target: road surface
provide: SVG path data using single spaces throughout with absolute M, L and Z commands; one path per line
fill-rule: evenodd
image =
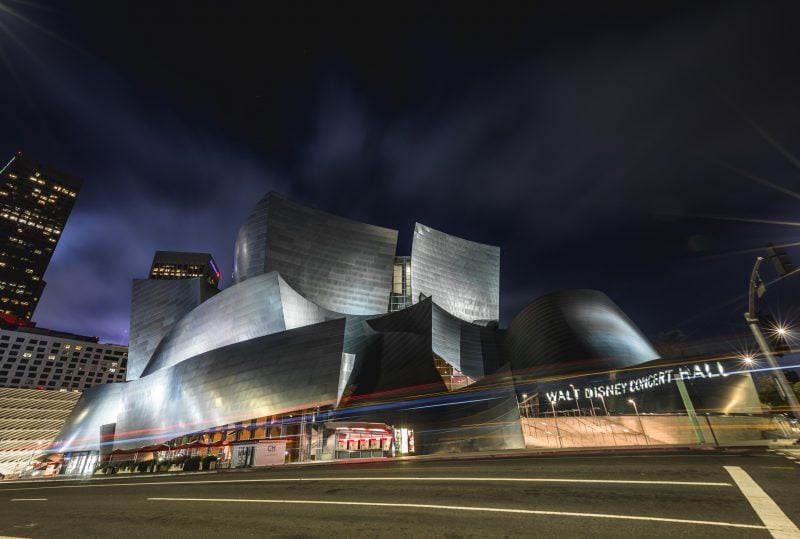
M 135 474 L 85 480 L 0 481 L 0 537 L 156 537 L 160 538 L 249 537 L 510 537 L 535 536 L 556 538 L 651 537 L 800 538 L 800 460 L 790 458 L 791 453 L 760 450 L 637 452 L 632 454 L 485 458 L 428 461 L 414 460 L 361 464 L 352 463 L 162 476 Z

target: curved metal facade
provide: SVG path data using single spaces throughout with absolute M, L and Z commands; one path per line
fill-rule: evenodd
M 621 368 L 658 358 L 656 352 L 626 316 L 603 293 L 587 290 L 561 292 L 540 298 L 526 307 L 505 331 L 490 323 L 499 317 L 499 248 L 456 238 L 417 223 L 410 262 L 414 305 L 388 314 L 397 232 L 333 216 L 270 193 L 259 202 L 237 235 L 234 285 L 204 301 L 198 280 L 134 281 L 128 383 L 102 386 L 85 393 L 61 434 L 62 451 L 95 449 L 114 427 L 114 448 L 135 448 L 232 423 L 322 406 L 336 411 L 336 418 L 414 426 L 423 452 L 520 448 L 524 447 L 515 384 L 546 375 Z
M 129 350 L 126 377 L 128 381 L 137 379 L 141 376 L 158 344 L 178 320 L 190 312 L 202 302 L 202 284 L 199 278 L 194 279 L 166 280 L 136 279 L 133 283 L 130 325 Z
M 316 405 L 330 405 L 336 402 L 345 322 L 341 319 L 249 340 L 205 353 L 127 384 L 111 384 L 89 391 L 79 404 L 72 424 L 67 426 L 59 446 L 59 451 L 78 451 L 97 447 L 101 425 L 116 422 L 115 448 L 141 447 L 219 425 Z
M 501 352 L 503 332 L 494 326 L 484 326 L 467 322 L 452 315 L 439 306 L 434 302 L 432 308 L 432 344 L 433 352 L 464 374 L 474 379 L 479 379 L 488 374 L 495 372 L 502 364 Z
M 144 371 L 143 376 L 177 364 L 187 359 L 224 346 L 291 329 L 321 322 L 342 316 L 327 311 L 304 299 L 289 287 L 276 272 L 259 275 L 230 287 L 197 307 L 179 321 L 165 334 Z
M 255 206 L 238 232 L 234 250 L 234 265 L 232 280 L 234 284 L 266 272 L 265 267 L 265 258 L 267 242 L 267 224 L 268 208 L 272 193 L 268 193 Z
M 531 377 L 622 368 L 659 358 L 658 354 L 639 330 L 623 312 L 604 293 L 594 290 L 568 290 L 547 295 L 535 300 L 523 309 L 512 322 L 507 331 L 508 354 L 516 377 Z
M 499 320 L 499 290 L 500 248 L 455 237 L 418 223 L 414 231 L 411 260 L 411 278 L 412 296 L 415 303 L 419 301 L 420 294 L 430 298 L 447 312 L 467 322 L 486 322 Z
M 59 451 L 98 450 L 102 445 L 110 446 L 114 444 L 114 439 L 102 439 L 101 434 L 101 426 L 117 423 L 120 404 L 123 393 L 130 385 L 139 382 L 132 382 L 124 384 L 107 384 L 95 386 L 83 392 L 71 414 L 53 445 Z
M 258 204 L 241 229 L 237 238 L 234 282 L 241 282 L 261 273 L 276 271 L 299 293 L 308 300 L 332 311 L 353 315 L 381 314 L 387 312 L 392 281 L 392 274 L 398 231 L 357 222 L 304 206 L 273 193 L 268 193 Z

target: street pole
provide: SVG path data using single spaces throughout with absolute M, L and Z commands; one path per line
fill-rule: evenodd
M 616 441 L 614 431 L 614 425 L 609 419 L 605 419 L 611 431 L 612 442 L 616 447 Z M 599 397 L 603 406 L 604 411 L 607 418 L 609 417 L 609 413 L 603 395 L 599 395 Z
M 786 402 L 790 412 L 795 418 L 800 419 L 800 404 L 793 390 L 788 382 L 782 369 L 778 363 L 767 341 L 763 335 L 758 324 L 758 318 L 755 314 L 755 293 L 757 286 L 757 281 L 759 280 L 758 269 L 764 257 L 757 257 L 750 278 L 748 296 L 748 312 L 744 314 L 745 320 L 754 336 L 772 372 L 774 381 L 779 392 Z
M 640 427 L 640 429 L 645 439 L 646 445 L 649 445 L 649 440 L 648 442 L 647 436 L 645 432 L 641 418 L 638 412 L 638 409 L 634 400 L 629 398 L 628 402 L 633 405 Z
M 577 392 L 573 384 L 569 384 L 569 386 L 572 390 L 573 391 L 573 395 L 575 398 L 576 407 L 577 411 L 579 417 L 582 417 L 579 401 L 577 396 Z
M 604 411 L 606 416 L 608 417 L 609 415 L 603 395 L 600 395 L 599 397 L 603 406 Z

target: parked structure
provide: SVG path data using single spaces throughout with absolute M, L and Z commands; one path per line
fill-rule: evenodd
M 47 451 L 80 397 L 80 393 L 75 391 L 49 391 L 15 388 L 0 388 L 0 474 L 9 477 L 32 473 L 35 464 L 42 474 L 53 474 L 59 471 L 60 463 L 39 463 L 37 458 Z

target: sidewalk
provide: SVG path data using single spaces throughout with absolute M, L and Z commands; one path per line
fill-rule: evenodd
M 459 461 L 490 459 L 507 459 L 531 457 L 553 458 L 564 457 L 584 457 L 643 454 L 660 454 L 676 452 L 729 452 L 738 453 L 754 449 L 783 448 L 800 448 L 796 440 L 758 440 L 753 442 L 730 444 L 718 447 L 708 444 L 685 445 L 631 446 L 582 448 L 536 448 L 517 450 L 474 452 L 458 454 L 454 453 L 358 459 L 346 459 L 323 461 L 295 462 L 279 465 L 245 468 L 230 468 L 210 470 L 170 472 L 166 473 L 129 473 L 125 472 L 107 475 L 38 477 L 6 479 L 0 483 L 39 483 L 43 481 L 85 481 L 166 477 L 173 477 L 255 472 L 261 470 L 276 470 L 309 467 L 381 464 L 396 462 L 426 462 Z

